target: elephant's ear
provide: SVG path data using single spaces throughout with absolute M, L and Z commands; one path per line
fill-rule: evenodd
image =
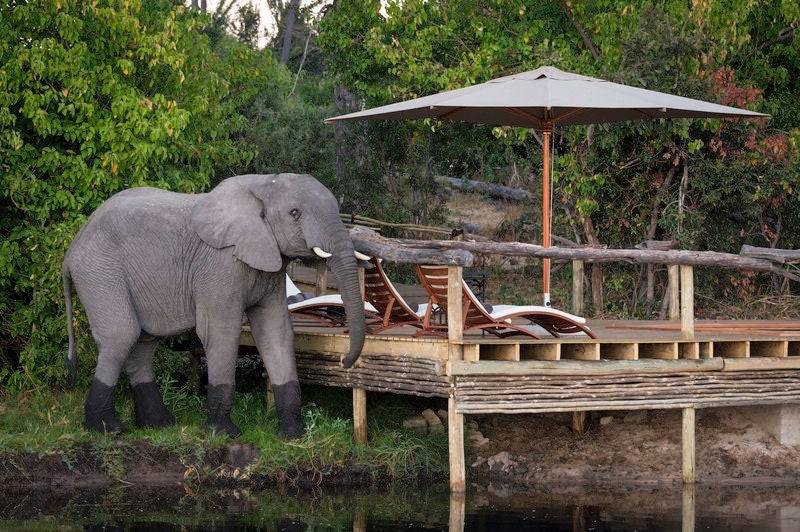
M 192 209 L 191 216 L 191 225 L 193 229 L 204 242 L 215 248 L 234 247 L 234 255 L 239 259 L 255 269 L 268 272 L 276 272 L 281 270 L 283 263 L 279 247 L 271 229 L 262 219 L 263 205 L 261 201 L 251 194 L 246 186 L 228 178 L 209 193 L 204 195 Z

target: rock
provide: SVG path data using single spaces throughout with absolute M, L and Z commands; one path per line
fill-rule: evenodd
M 509 473 L 517 466 L 517 462 L 513 460 L 510 454 L 506 451 L 503 451 L 493 456 L 489 457 L 487 461 L 490 471 L 495 472 Z
M 490 441 L 488 438 L 484 437 L 482 433 L 475 429 L 469 429 L 465 431 L 467 440 L 472 443 L 473 447 L 480 447 L 484 445 Z
M 443 409 L 439 409 L 437 412 L 438 415 L 442 421 L 442 423 L 446 426 L 448 422 L 448 418 L 449 419 L 447 410 Z
M 442 423 L 440 418 L 431 409 L 427 409 L 422 412 L 422 416 L 426 419 L 428 432 L 433 433 L 439 433 L 444 431 L 444 427 Z
M 427 434 L 428 430 L 428 423 L 425 417 L 421 416 L 415 416 L 405 419 L 402 424 L 403 428 L 415 433 L 422 435 Z
M 605 416 L 600 418 L 599 423 L 601 426 L 608 425 L 612 423 L 614 419 L 613 416 Z

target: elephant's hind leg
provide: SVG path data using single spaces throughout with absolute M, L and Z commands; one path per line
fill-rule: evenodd
M 109 386 L 105 384 L 97 378 L 94 378 L 89 389 L 84 406 L 85 419 L 84 426 L 89 430 L 106 433 L 122 433 L 126 432 L 126 428 L 117 415 L 115 407 L 115 395 L 116 386 Z
M 125 368 L 130 377 L 133 392 L 135 411 L 136 425 L 140 428 L 157 428 L 175 425 L 176 420 L 164 403 L 153 373 L 153 357 L 159 343 L 159 338 L 141 338 L 132 351 L 126 362 Z
M 115 390 L 122 367 L 129 354 L 138 341 L 141 331 L 125 292 L 120 293 L 104 294 L 105 298 L 83 296 L 79 290 L 79 295 L 84 303 L 98 350 L 98 363 L 95 371 L 95 375 L 84 405 L 85 427 L 90 430 L 110 433 L 127 431 L 118 416 L 115 407 Z

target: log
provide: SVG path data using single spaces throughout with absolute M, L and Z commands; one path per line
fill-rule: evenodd
M 531 194 L 525 190 L 492 183 L 485 183 L 480 181 L 442 176 L 437 176 L 436 181 L 447 184 L 453 188 L 463 191 L 484 194 L 492 198 L 508 200 L 520 202 L 526 202 L 532 199 Z
M 790 250 L 770 248 L 756 247 L 747 245 L 743 245 L 740 251 L 740 255 L 750 257 L 761 259 L 765 259 L 774 262 L 783 264 L 789 262 L 795 262 L 800 261 L 800 250 Z
M 432 260 L 438 257 L 435 251 L 460 250 L 475 253 L 488 253 L 509 256 L 529 256 L 565 260 L 577 259 L 598 262 L 622 261 L 637 264 L 675 264 L 689 266 L 721 267 L 774 273 L 799 282 L 800 276 L 776 266 L 771 261 L 722 252 L 681 250 L 663 251 L 644 249 L 566 248 L 551 247 L 547 248 L 538 245 L 516 242 L 486 242 L 443 240 L 389 239 L 366 229 L 356 232 L 351 231 L 356 249 L 368 254 L 373 250 L 373 254 L 398 262 L 420 262 L 420 258 L 413 250 L 424 250 L 426 255 Z M 430 262 L 431 264 L 466 265 L 449 262 Z M 391 253 L 391 258 L 382 253 Z
M 401 263 L 442 265 L 468 267 L 473 265 L 473 254 L 466 250 L 456 249 L 443 250 L 434 247 L 428 248 L 404 248 L 393 245 L 392 240 L 381 237 L 381 240 L 374 240 L 366 235 L 379 235 L 375 232 L 367 228 L 356 226 L 350 230 L 356 250 L 370 256 L 376 256 L 388 261 Z
M 649 359 L 639 360 L 603 360 L 515 361 L 511 362 L 497 361 L 464 362 L 452 361 L 448 363 L 448 374 L 453 375 L 566 375 L 581 376 L 627 374 L 647 374 L 654 373 L 718 371 L 723 369 L 724 361 L 720 357 L 710 359 L 690 359 L 668 360 Z

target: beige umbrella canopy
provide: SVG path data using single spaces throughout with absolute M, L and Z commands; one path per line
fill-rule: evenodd
M 543 186 L 543 247 L 550 247 L 550 136 L 555 126 L 575 125 L 661 118 L 688 118 L 769 117 L 760 113 L 610 82 L 560 70 L 549 65 L 534 70 L 507 76 L 476 85 L 326 119 L 326 123 L 344 120 L 420 119 L 427 118 L 532 128 L 542 132 L 544 157 Z M 544 303 L 549 306 L 549 259 L 544 259 Z

